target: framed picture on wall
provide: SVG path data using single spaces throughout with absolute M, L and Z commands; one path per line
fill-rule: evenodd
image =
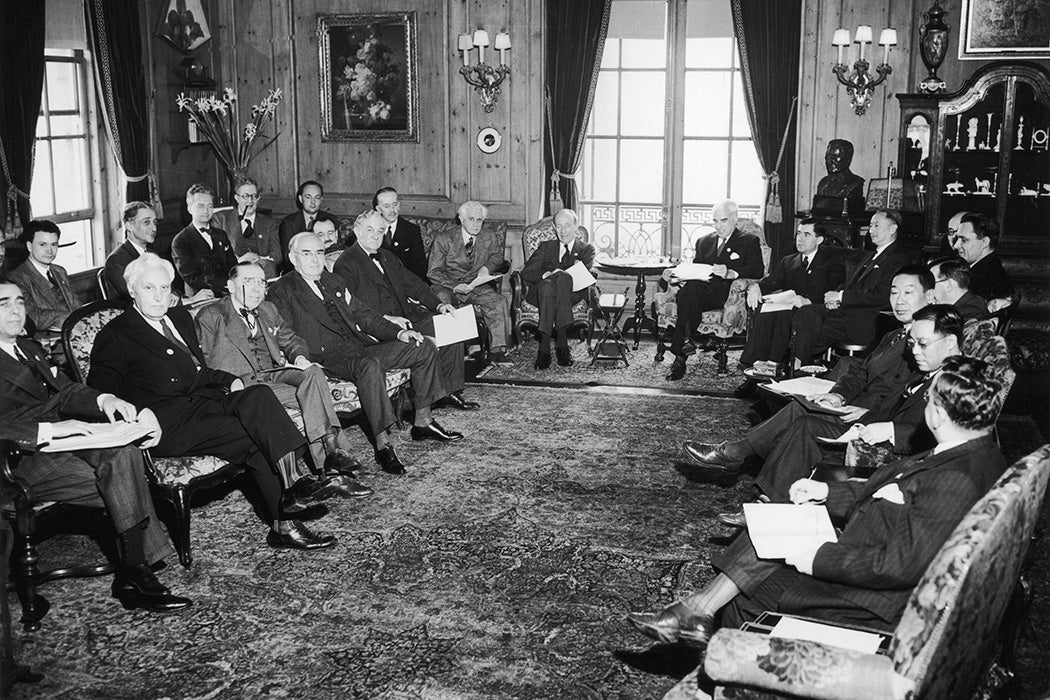
M 962 0 L 962 22 L 959 46 L 959 58 L 965 60 L 1006 58 L 1017 59 L 1050 57 L 1050 0 Z
M 411 12 L 360 14 L 324 14 L 317 17 L 320 74 L 321 132 L 323 141 L 380 141 L 419 142 L 418 115 L 416 37 L 416 12 Z

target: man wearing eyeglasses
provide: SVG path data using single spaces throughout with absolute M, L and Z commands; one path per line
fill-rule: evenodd
M 242 176 L 235 181 L 234 196 L 237 207 L 214 214 L 212 221 L 213 225 L 224 230 L 228 236 L 238 261 L 256 263 L 263 269 L 267 279 L 276 277 L 278 267 L 283 258 L 278 233 L 278 225 L 273 218 L 257 211 L 260 198 L 258 185 L 252 177 Z
M 935 303 L 952 305 L 957 309 L 965 322 L 989 318 L 988 305 L 986 301 L 969 290 L 971 276 L 970 269 L 965 261 L 954 257 L 935 260 L 930 263 L 930 269 L 935 278 L 933 296 Z

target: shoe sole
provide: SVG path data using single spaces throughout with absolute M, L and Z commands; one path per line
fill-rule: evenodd
M 746 523 L 729 518 L 718 515 L 717 520 L 721 523 L 729 527 L 740 529 L 746 528 Z
M 412 441 L 419 442 L 432 441 L 442 443 L 447 443 L 456 442 L 462 440 L 463 436 L 448 438 L 442 438 L 434 436 L 430 436 L 420 437 L 412 436 Z
M 310 551 L 332 547 L 337 543 L 334 540 L 333 541 L 321 544 L 310 546 L 299 546 L 283 543 L 276 543 L 267 541 L 267 545 L 273 549 L 283 549 L 303 551 Z

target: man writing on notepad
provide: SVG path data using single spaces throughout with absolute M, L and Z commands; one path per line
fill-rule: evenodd
M 680 641 L 705 647 L 716 626 L 715 617 L 721 614 L 721 626 L 736 628 L 767 610 L 884 630 L 893 630 L 915 585 L 961 519 L 992 485 L 1007 466 L 990 433 L 1002 404 L 1001 382 L 983 361 L 958 356 L 947 359 L 929 388 L 929 399 L 925 404 L 925 421 L 936 440 L 936 448 L 880 467 L 869 480 L 826 483 L 801 478 L 791 486 L 790 500 L 799 504 L 823 503 L 842 529 L 837 541 L 814 542 L 786 553 L 784 561 L 758 559 L 747 532 L 743 532 L 712 563 L 719 573 L 706 587 L 656 613 L 631 613 L 627 619 L 645 635 L 666 643 Z
M 521 272 L 522 279 L 530 286 L 525 299 L 539 309 L 539 347 L 535 364 L 536 369 L 547 369 L 551 363 L 551 336 L 555 337 L 555 353 L 560 366 L 571 366 L 573 362 L 567 340 L 567 329 L 573 320 L 572 306 L 592 292 L 590 287 L 577 291 L 573 291 L 573 278 L 567 271 L 579 262 L 590 272 L 594 266 L 595 250 L 593 246 L 578 239 L 579 225 L 577 213 L 570 209 L 563 209 L 554 214 L 553 221 L 557 235 L 557 239 L 541 242 L 525 264 Z

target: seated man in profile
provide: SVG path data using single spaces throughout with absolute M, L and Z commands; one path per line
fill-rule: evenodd
M 434 292 L 442 302 L 460 306 L 472 304 L 479 309 L 491 336 L 491 362 L 502 362 L 506 360 L 506 347 L 509 334 L 509 307 L 506 299 L 485 280 L 504 265 L 504 245 L 492 228 L 483 226 L 487 215 L 487 208 L 479 202 L 469 200 L 460 206 L 458 212 L 460 226 L 447 229 L 436 236 L 431 251 L 427 276 Z
M 57 256 L 61 232 L 58 225 L 48 220 L 32 220 L 25 226 L 19 238 L 29 251 L 29 258 L 10 273 L 10 280 L 19 285 L 25 296 L 25 305 L 27 313 L 39 330 L 60 329 L 69 314 L 80 306 L 80 301 L 71 286 L 66 270 L 53 262 Z
M 191 223 L 176 235 L 172 241 L 172 259 L 185 288 L 185 293 L 190 297 L 199 295 L 219 297 L 225 294 L 228 271 L 238 262 L 229 238 L 224 230 L 212 225 L 214 193 L 209 186 L 198 183 L 187 189 L 186 204 L 192 219 Z
M 74 383 L 49 364 L 40 346 L 20 336 L 27 315 L 22 290 L 12 282 L 0 280 L 0 440 L 12 440 L 24 453 L 15 472 L 39 503 L 48 500 L 105 508 L 119 539 L 119 561 L 111 592 L 128 609 L 140 608 L 160 613 L 173 612 L 191 606 L 191 600 L 173 595 L 158 580 L 150 567 L 174 551 L 156 515 L 145 475 L 145 466 L 141 448 L 134 446 L 61 452 L 43 452 L 36 450 L 54 439 L 76 435 L 89 435 L 103 422 L 119 420 L 136 421 L 153 430 L 141 447 L 153 447 L 161 438 L 161 430 L 153 413 L 147 409 L 141 410 L 109 393 L 101 393 L 79 383 Z
M 834 524 L 843 526 L 837 541 L 818 542 L 788 554 L 783 562 L 758 558 L 747 532 L 741 532 L 727 549 L 711 561 L 718 575 L 699 591 L 655 613 L 631 613 L 627 618 L 641 633 L 668 644 L 680 640 L 703 648 L 715 629 L 718 614 L 723 627 L 736 628 L 767 610 L 884 630 L 894 629 L 914 588 L 939 550 L 970 508 L 986 493 L 1007 466 L 991 434 L 1002 403 L 1001 382 L 984 362 L 959 356 L 948 358 L 929 388 L 929 400 L 924 404 L 925 421 L 937 442 L 935 448 L 880 467 L 869 480 L 825 483 L 803 478 L 792 484 L 787 502 L 825 504 Z
M 952 244 L 954 249 L 970 266 L 970 291 L 989 302 L 988 310 L 993 313 L 1013 302 L 1014 286 L 995 250 L 999 236 L 998 225 L 994 219 L 985 215 L 971 213 L 963 216 Z
M 577 213 L 570 209 L 561 209 L 552 218 L 558 238 L 541 242 L 525 264 L 521 272 L 522 279 L 529 285 L 527 301 L 539 309 L 539 344 L 535 369 L 548 369 L 551 363 L 551 339 L 554 335 L 557 361 L 560 366 L 570 366 L 574 363 L 568 346 L 567 330 L 573 321 L 573 306 L 592 292 L 591 287 L 574 292 L 572 277 L 566 271 L 580 261 L 590 272 L 593 268 L 596 251 L 593 246 L 578 239 L 579 223 Z
M 958 257 L 936 259 L 928 264 L 935 279 L 933 293 L 934 303 L 952 305 L 958 310 L 964 322 L 989 318 L 988 305 L 985 300 L 969 291 L 971 275 L 969 265 Z

